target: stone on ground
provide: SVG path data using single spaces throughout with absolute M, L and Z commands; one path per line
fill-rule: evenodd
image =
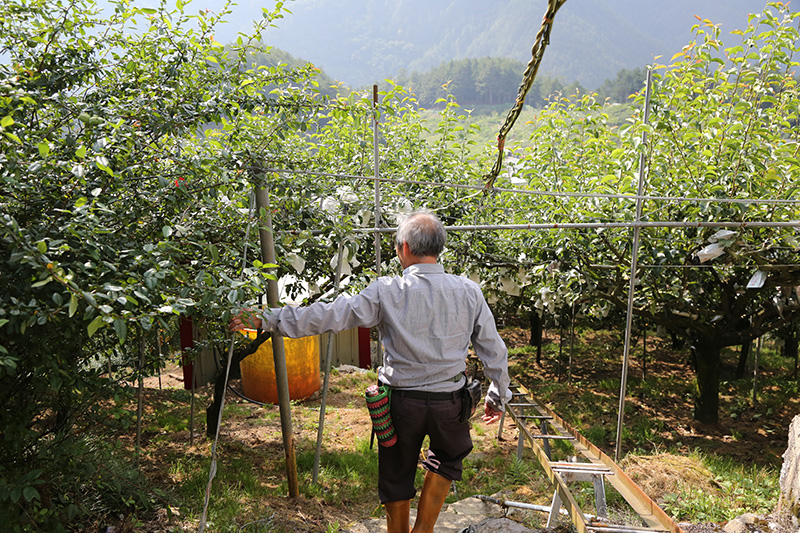
M 531 533 L 535 531 L 503 516 L 501 508 L 476 498 L 471 497 L 445 506 L 440 514 L 435 527 L 436 533 Z M 374 518 L 346 526 L 341 532 L 345 533 L 386 533 L 386 523 L 385 518 Z M 416 514 L 416 509 L 411 508 L 411 521 L 412 527 Z

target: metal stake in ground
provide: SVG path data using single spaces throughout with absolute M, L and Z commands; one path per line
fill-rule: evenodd
M 319 417 L 318 432 L 312 478 L 312 483 L 317 484 L 320 463 L 322 442 L 324 429 L 327 397 L 329 383 L 334 335 L 333 333 L 329 333 L 324 366 L 324 380 L 321 397 L 320 413 Z M 341 276 L 344 246 L 341 239 L 338 246 L 337 259 L 337 266 L 335 271 L 334 288 L 334 299 L 338 295 Z

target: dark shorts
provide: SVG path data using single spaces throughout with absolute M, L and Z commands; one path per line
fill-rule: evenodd
M 395 445 L 387 448 L 379 445 L 379 496 L 381 503 L 413 499 L 416 493 L 414 481 L 423 440 L 426 435 L 430 437 L 430 447 L 422 464 L 424 468 L 452 480 L 461 480 L 463 459 L 472 451 L 469 420 L 460 421 L 463 400 L 459 392 L 452 398 L 431 400 L 404 397 L 403 392 L 394 390 L 391 399 L 391 413 L 398 439 Z

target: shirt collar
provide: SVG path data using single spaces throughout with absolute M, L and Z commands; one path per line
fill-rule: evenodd
M 444 273 L 444 269 L 442 264 L 438 263 L 418 263 L 408 267 L 403 271 L 403 275 L 428 274 L 440 274 Z

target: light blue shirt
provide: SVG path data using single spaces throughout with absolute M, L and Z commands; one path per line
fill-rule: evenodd
M 498 334 L 493 316 L 478 285 L 469 279 L 445 273 L 441 264 L 421 263 L 409 266 L 399 277 L 381 277 L 355 296 L 341 295 L 332 303 L 320 302 L 301 307 L 284 307 L 263 312 L 263 328 L 293 338 L 330 332 L 334 333 L 354 327 L 377 327 L 382 335 L 385 352 L 384 365 L 378 369 L 379 379 L 392 387 L 435 392 L 448 392 L 460 389 L 465 383 L 466 360 L 470 343 L 484 366 L 484 373 L 491 381 L 486 400 L 496 409 L 502 410 L 504 403 L 510 400 L 507 348 Z

